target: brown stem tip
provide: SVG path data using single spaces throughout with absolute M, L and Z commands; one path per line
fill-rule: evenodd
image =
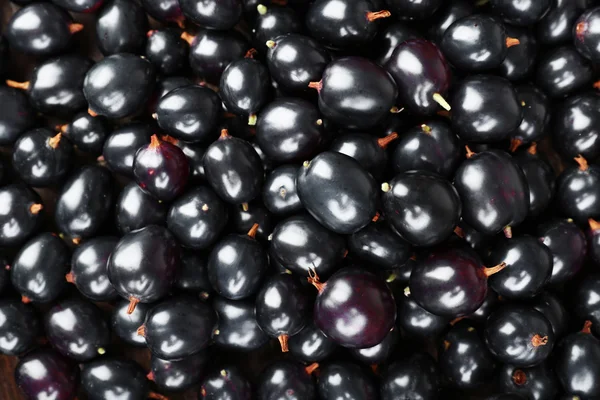
M 372 12 L 367 12 L 366 15 L 368 21 L 370 22 L 383 18 L 387 18 L 391 16 L 391 12 L 387 10 L 380 10 L 382 11 Z
M 484 268 L 484 274 L 488 277 L 499 272 L 504 269 L 507 265 L 505 262 L 502 262 L 502 263 L 493 267 L 488 268 Z
M 70 272 L 65 275 L 65 280 L 69 283 L 75 283 L 75 277 L 73 273 L 71 272 Z
M 246 53 L 244 57 L 247 58 L 255 58 L 253 57 L 257 54 L 257 50 L 254 48 L 250 48 Z
M 90 108 L 88 108 L 88 114 L 93 117 L 97 117 L 98 115 L 97 113 Z
M 24 82 L 20 82 L 12 80 L 6 80 L 6 84 L 7 86 L 12 88 L 24 90 L 28 90 L 30 86 L 30 82 L 28 81 Z
M 533 142 L 530 146 L 527 151 L 529 154 L 533 155 L 537 154 L 537 143 L 535 142 Z
M 589 218 L 588 221 L 589 226 L 591 230 L 592 231 L 594 232 L 600 230 L 600 222 L 597 221 L 591 218 Z
M 588 163 L 586 159 L 583 156 L 579 155 L 573 159 L 579 164 L 579 167 L 580 171 L 586 171 L 588 168 Z
M 600 81 L 596 81 L 595 83 L 594 81 L 593 88 L 598 89 L 600 89 Z
M 322 81 L 317 81 L 319 82 L 310 82 L 308 85 L 308 87 L 312 89 L 317 89 L 315 90 L 320 91 L 322 88 Z
M 180 36 L 180 38 L 187 42 L 191 46 L 194 40 L 196 38 L 190 34 L 186 32 L 183 32 Z
M 521 146 L 523 142 L 522 140 L 517 138 L 512 138 L 514 139 L 511 139 L 510 147 L 510 151 L 513 152 L 514 152 Z
M 519 45 L 520 43 L 519 39 L 515 38 L 507 37 L 506 40 L 506 47 L 509 48 L 516 45 Z
M 581 332 L 587 334 L 591 334 L 592 321 L 586 320 L 582 329 Z
M 585 31 L 586 31 L 587 26 L 586 22 L 582 21 L 583 22 L 579 22 L 576 26 L 575 33 L 576 31 L 576 37 L 581 41 L 583 41 Z
M 531 342 L 534 347 L 545 346 L 548 342 L 548 336 L 541 336 L 538 334 L 536 334 L 532 337 Z
M 22 303 L 27 304 L 31 303 L 31 299 L 26 296 L 22 296 L 21 299 Z
M 524 371 L 518 369 L 513 372 L 512 379 L 515 384 L 519 386 L 523 385 L 527 382 L 527 377 Z
M 148 396 L 148 398 L 156 400 L 169 400 L 168 397 L 165 396 L 161 394 L 154 392 L 149 392 L 147 396 Z
M 464 231 L 460 226 L 456 226 L 454 230 L 454 233 L 459 237 L 462 239 L 464 239 L 465 236 Z
M 49 137 L 48 144 L 51 148 L 56 149 L 60 143 L 62 136 L 62 132 L 59 132 L 54 136 L 50 138 Z
M 146 330 L 145 325 L 141 325 L 136 331 L 137 335 L 145 337 L 146 333 Z
M 289 336 L 284 334 L 285 335 L 282 335 L 278 336 L 278 340 L 280 344 L 281 350 L 284 353 L 289 351 L 288 342 Z
M 84 29 L 84 25 L 79 23 L 73 23 L 69 24 L 69 32 L 72 34 L 76 33 Z
M 259 224 L 257 223 L 255 223 L 248 232 L 247 235 L 252 238 L 255 238 L 255 236 L 259 228 Z
M 465 145 L 466 153 L 466 158 L 470 158 L 476 154 L 472 151 L 471 150 L 468 145 L 466 147 Z
M 326 283 L 324 283 L 320 282 L 320 280 L 314 267 L 309 267 L 308 271 L 309 275 L 307 279 L 307 281 L 311 284 L 317 289 L 319 293 L 323 291 L 326 285 Z
M 227 129 L 222 129 L 220 135 L 219 139 L 225 139 L 230 137 L 230 136 Z
M 377 211 L 375 215 L 372 219 L 372 222 L 377 222 L 380 218 L 380 213 L 378 212 Z
M 394 132 L 382 138 L 377 139 L 378 146 L 384 149 L 393 141 L 397 139 L 399 137 L 398 133 Z
M 150 141 L 149 148 L 152 149 L 158 149 L 156 148 L 160 147 L 160 140 L 156 134 L 155 134 L 151 136 L 151 143 Z
M 139 299 L 132 297 L 130 297 L 129 300 L 130 302 L 127 310 L 127 314 L 131 314 L 134 312 L 137 305 L 140 302 Z
M 43 205 L 38 203 L 34 203 L 36 204 L 32 204 L 29 208 L 30 213 L 36 215 L 43 209 Z
M 154 381 L 154 375 L 152 371 L 150 371 L 146 376 L 147 379 L 151 381 Z
M 154 30 L 149 30 L 146 34 L 147 38 L 149 38 L 158 31 Z
M 311 375 L 315 370 L 319 368 L 319 364 L 317 363 L 313 363 L 304 368 L 306 372 L 309 375 Z

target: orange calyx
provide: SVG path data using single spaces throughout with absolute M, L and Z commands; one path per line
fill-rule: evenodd
M 257 50 L 254 48 L 252 48 L 248 50 L 245 55 L 244 58 L 255 58 L 253 57 L 257 54 Z
M 597 221 L 591 218 L 589 218 L 588 221 L 589 226 L 591 230 L 595 232 L 596 231 L 600 230 L 600 222 Z
M 57 125 L 55 126 L 55 130 L 61 132 L 61 133 L 65 133 L 67 131 L 69 124 L 63 124 L 61 125 Z
M 385 137 L 378 139 L 377 142 L 379 146 L 380 147 L 384 149 L 393 141 L 395 140 L 399 137 L 398 133 L 394 132 Z
M 150 37 L 158 31 L 155 30 L 149 30 L 146 34 L 146 36 L 149 38 Z
M 54 136 L 50 138 L 49 137 L 48 144 L 51 148 L 56 149 L 58 146 L 61 140 L 62 136 L 62 132 L 59 132 Z
M 574 158 L 574 159 L 579 165 L 579 170 L 581 171 L 585 171 L 589 168 L 587 160 L 581 155 L 577 155 L 579 156 Z
M 509 48 L 513 46 L 518 45 L 520 44 L 520 40 L 516 38 L 508 37 L 506 39 L 506 47 Z
M 466 153 L 466 158 L 470 158 L 476 154 L 472 151 L 471 150 L 468 145 L 466 147 L 465 145 Z
M 165 142 L 172 143 L 170 144 L 177 145 L 179 142 L 179 140 L 171 136 L 167 135 L 162 135 L 160 139 Z
M 349 250 L 347 249 L 345 249 L 343 254 L 342 257 L 345 258 L 348 256 L 349 252 Z
M 147 375 L 146 376 L 147 379 L 151 381 L 154 381 L 154 375 L 152 371 L 149 371 Z
M 288 335 L 284 334 L 277 337 L 280 344 L 281 350 L 284 353 L 289 351 L 288 343 L 289 337 Z
M 81 238 L 72 238 L 72 243 L 76 245 L 79 245 L 81 242 Z
M 523 385 L 527 382 L 527 377 L 524 371 L 518 369 L 513 372 L 512 379 L 515 384 L 519 386 Z
M 510 147 L 510 151 L 513 152 L 514 152 L 520 147 L 523 142 L 522 140 L 517 138 L 512 138 L 514 139 L 511 139 Z
M 391 16 L 391 12 L 387 10 L 380 10 L 382 11 L 371 12 L 367 12 L 366 15 L 367 20 L 370 22 L 383 18 L 387 18 Z
M 145 325 L 141 325 L 136 331 L 137 335 L 144 337 L 145 337 L 146 333 L 146 329 Z
M 593 88 L 598 89 L 600 89 L 600 81 L 596 81 L 595 83 L 594 81 Z
M 591 332 L 592 322 L 588 320 L 587 319 L 584 323 L 584 325 L 580 333 L 591 334 Z
M 484 274 L 488 277 L 499 272 L 504 269 L 507 265 L 505 262 L 501 262 L 503 263 L 497 265 L 493 267 L 488 268 L 484 268 Z
M 28 297 L 23 295 L 22 297 L 21 295 L 21 299 L 22 303 L 27 304 L 31 303 L 32 302 L 30 298 Z
M 313 363 L 304 368 L 306 372 L 309 375 L 311 375 L 315 370 L 319 368 L 319 364 L 317 363 Z
M 132 297 L 129 298 L 129 305 L 127 310 L 127 314 L 131 314 L 134 312 L 137 305 L 140 301 L 140 300 L 132 296 Z
M 532 337 L 531 342 L 534 347 L 545 346 L 548 342 L 548 336 L 542 336 L 538 334 L 536 334 Z
M 30 86 L 30 81 L 20 82 L 12 80 L 6 80 L 6 84 L 9 88 L 10 87 L 23 90 L 28 90 Z
M 462 239 L 464 239 L 465 236 L 464 231 L 460 226 L 456 226 L 454 229 L 454 233 L 459 237 Z
M 575 28 L 576 36 L 580 41 L 583 41 L 584 37 L 583 36 L 586 30 L 587 26 L 586 22 L 582 21 L 577 24 Z
M 230 137 L 230 136 L 227 129 L 222 129 L 221 132 L 219 139 L 225 139 Z
M 196 37 L 184 31 L 180 36 L 180 38 L 187 42 L 191 46 L 193 42 L 195 38 Z
M 161 394 L 154 392 L 150 392 L 147 396 L 148 398 L 158 400 L 169 400 L 168 397 L 165 396 Z
M 257 232 L 259 228 L 259 224 L 255 223 L 248 232 L 247 235 L 252 238 L 255 238 Z
M 79 23 L 73 23 L 69 24 L 69 32 L 72 34 L 74 34 L 84 29 L 84 25 Z
M 316 89 L 318 91 L 322 90 L 322 81 L 317 81 L 319 82 L 310 82 L 308 85 L 308 87 L 312 89 Z
M 73 273 L 71 272 L 70 272 L 65 275 L 65 280 L 69 283 L 75 283 L 75 277 Z
M 378 212 L 377 211 L 375 215 L 372 219 L 372 222 L 376 222 L 378 221 L 380 217 L 380 213 Z
M 36 215 L 43 209 L 43 205 L 38 203 L 34 203 L 36 204 L 32 204 L 29 208 L 30 213 Z
M 506 226 L 503 230 L 503 232 L 505 236 L 507 239 L 511 239 L 512 237 L 512 227 L 508 226 Z
M 537 143 L 535 142 L 533 142 L 530 146 L 527 151 L 529 154 L 533 155 L 537 154 Z
M 456 318 L 453 320 L 449 322 L 450 326 L 453 326 L 460 321 L 466 318 L 464 317 L 466 316 L 461 316 Z
M 88 114 L 93 117 L 97 117 L 98 115 L 97 113 L 90 108 L 88 108 Z
M 151 141 L 148 148 L 151 149 L 157 149 L 160 145 L 160 141 L 157 135 L 155 134 L 151 136 Z
M 307 279 L 307 281 L 315 287 L 318 291 L 320 294 L 324 289 L 327 283 L 324 283 L 320 282 L 320 280 L 314 267 L 309 267 L 308 271 L 309 275 Z

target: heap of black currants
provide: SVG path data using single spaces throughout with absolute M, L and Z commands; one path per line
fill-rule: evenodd
M 10 0 L 0 3 L 0 242 L 0 400 L 591 400 L 600 397 L 600 0 Z

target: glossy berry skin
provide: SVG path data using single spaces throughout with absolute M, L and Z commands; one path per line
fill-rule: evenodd
M 584 329 L 584 331 L 570 334 L 561 341 L 555 352 L 555 368 L 556 374 L 564 390 L 571 394 L 579 396 L 592 398 L 600 395 L 600 386 L 595 379 L 589 379 L 598 375 L 600 367 L 595 361 L 600 355 L 600 342 L 590 333 Z
M 77 247 L 73 253 L 71 260 L 71 269 L 69 277 L 73 282 L 81 294 L 93 301 L 109 301 L 117 299 L 118 295 L 112 286 L 108 278 L 107 271 L 107 262 L 118 241 L 117 237 L 101 236 L 86 241 Z
M 600 277 L 596 272 L 588 275 L 585 279 L 578 283 L 573 289 L 573 295 L 569 302 L 572 310 L 577 321 L 580 323 L 587 320 L 592 323 L 591 330 L 596 336 L 600 331 L 600 308 L 598 304 L 594 299 L 600 294 Z
M 429 120 L 418 126 L 408 129 L 395 142 L 393 153 L 390 158 L 395 174 L 413 170 L 423 170 L 433 172 L 447 178 L 451 177 L 462 160 L 462 150 L 458 139 L 447 122 L 435 120 Z
M 128 345 L 139 347 L 146 347 L 146 343 L 145 338 L 137 333 L 138 328 L 144 323 L 147 313 L 154 305 L 142 303 L 138 304 L 133 312 L 129 314 L 128 312 L 129 304 L 128 300 L 121 299 L 116 302 L 115 307 L 112 311 L 111 316 L 111 331 L 121 340 Z
M 70 400 L 74 398 L 77 393 L 78 379 L 78 375 L 76 366 L 53 350 L 45 349 L 29 353 L 21 359 L 15 368 L 14 375 L 15 382 L 28 399 L 42 399 L 50 395 L 55 400 Z
M 110 133 L 108 125 L 105 119 L 100 117 L 93 117 L 84 111 L 74 115 L 69 124 L 63 125 L 60 127 L 62 135 L 68 139 L 77 149 L 95 156 L 99 156 L 102 152 L 104 143 Z
M 189 172 L 189 163 L 187 158 L 180 148 L 166 141 L 159 140 L 155 134 L 151 138 L 151 143 L 140 148 L 136 153 L 133 165 L 133 173 L 136 181 L 141 188 L 152 195 L 160 201 L 171 201 L 183 192 L 187 183 Z
M 155 77 L 155 70 L 150 61 L 135 55 L 126 53 L 112 55 L 104 58 L 93 66 L 87 73 L 84 83 L 84 94 L 91 110 L 99 115 L 112 119 L 118 119 L 132 116 L 142 111 L 148 100 L 153 90 Z
M 165 224 L 167 211 L 166 207 L 151 195 L 143 191 L 134 181 L 123 188 L 116 201 L 115 211 L 117 228 L 122 235 L 138 229 L 151 225 L 161 225 Z
M 508 365 L 503 365 L 498 372 L 498 385 L 504 392 L 521 394 L 532 399 L 554 399 L 559 391 L 559 385 L 553 372 L 547 364 L 541 364 L 534 367 L 521 369 Z
M 551 98 L 561 98 L 569 95 L 592 84 L 593 72 L 592 65 L 576 51 L 574 47 L 570 46 L 562 46 L 548 52 L 539 62 L 536 73 L 536 84 L 542 90 Z
M 567 311 L 561 300 L 554 294 L 548 291 L 546 291 L 536 297 L 529 303 L 532 307 L 543 314 L 547 318 L 551 325 L 556 339 L 560 339 L 564 336 L 568 329 L 571 316 Z
M 296 277 L 289 274 L 276 274 L 263 283 L 262 287 L 256 297 L 255 308 L 256 318 L 259 326 L 267 335 L 273 338 L 278 338 L 283 352 L 288 351 L 287 345 L 287 341 L 289 337 L 293 336 L 302 330 L 307 323 L 309 310 L 309 299 L 303 288 Z
M 274 259 L 293 272 L 301 276 L 308 276 L 309 268 L 314 268 L 318 275 L 323 278 L 328 277 L 342 260 L 345 252 L 345 241 L 342 237 L 328 230 L 308 215 L 301 214 L 285 219 L 275 226 L 270 242 L 270 254 Z
M 436 15 L 428 32 L 428 37 L 436 43 L 440 43 L 446 30 L 456 21 L 462 18 L 473 14 L 475 9 L 473 4 L 466 0 L 457 0 L 443 6 Z
M 256 350 L 264 346 L 270 339 L 261 329 L 258 324 L 255 315 L 255 304 L 251 301 L 229 300 L 219 296 L 216 296 L 211 304 L 217 315 L 217 322 L 212 332 L 212 338 L 216 345 L 223 348 L 240 351 L 251 351 Z
M 505 26 L 507 36 L 518 40 L 520 44 L 512 46 L 507 49 L 506 56 L 498 68 L 498 74 L 511 81 L 519 81 L 528 78 L 532 73 L 538 58 L 539 47 L 538 42 L 533 32 L 525 28 L 521 28 L 509 25 Z
M 249 125 L 254 125 L 256 120 L 256 113 L 261 109 L 268 99 L 270 84 L 270 79 L 268 70 L 260 61 L 249 58 L 245 58 L 240 60 L 234 61 L 225 68 L 221 77 L 219 88 L 219 94 L 228 111 L 234 114 L 247 117 Z
M 396 317 L 396 306 L 393 294 L 382 279 L 371 273 L 354 267 L 348 267 L 340 270 L 331 276 L 320 290 L 314 305 L 314 319 L 317 326 L 330 338 L 343 347 L 354 348 L 372 347 L 382 342 L 394 325 Z
M 185 20 L 184 19 L 178 0 L 142 0 L 141 3 L 146 13 L 153 18 L 161 22 L 180 23 Z
M 224 368 L 207 374 L 201 382 L 201 389 L 197 400 L 219 400 L 223 399 L 240 400 L 249 400 L 253 399 L 252 394 L 252 388 L 250 383 L 241 373 L 236 367 L 228 366 Z
M 371 377 L 362 368 L 355 364 L 344 362 L 331 362 L 319 368 L 319 375 L 317 387 L 319 398 L 326 399 L 372 399 L 377 398 L 377 389 Z
M 434 100 L 434 96 L 446 96 L 451 80 L 450 69 L 445 57 L 435 44 L 423 39 L 413 39 L 400 44 L 393 53 L 391 57 L 384 67 L 394 79 L 398 89 L 399 97 L 398 101 L 412 111 L 418 114 L 431 115 L 443 108 Z
M 553 269 L 553 255 L 549 248 L 534 237 L 526 235 L 500 241 L 492 248 L 487 260 L 489 265 L 498 265 L 506 262 L 506 267 L 501 271 L 489 277 L 489 286 L 499 295 L 509 300 L 515 299 L 527 299 L 532 298 L 539 293 L 549 280 Z
M 189 63 L 194 73 L 211 83 L 218 83 L 221 75 L 225 68 L 233 61 L 243 58 L 250 46 L 242 35 L 233 30 L 229 31 L 220 31 L 207 29 L 201 31 L 195 36 L 190 45 L 189 59 Z
M 529 143 L 541 140 L 547 135 L 547 131 L 549 127 L 551 114 L 550 105 L 548 99 L 543 92 L 533 85 L 528 84 L 515 87 L 518 100 L 522 107 L 522 112 L 523 118 L 518 128 L 511 134 L 511 138 L 517 139 L 524 143 Z
M 155 101 L 157 102 L 165 96 L 171 91 L 175 89 L 187 86 L 193 85 L 193 81 L 187 77 L 183 76 L 167 76 L 158 80 L 155 87 L 154 93 Z M 151 104 L 149 108 L 152 112 L 156 110 L 156 104 Z
M 536 216 L 542 213 L 547 207 L 552 199 L 554 194 L 555 180 L 554 172 L 549 164 L 545 162 L 542 158 L 535 154 L 531 154 L 530 149 L 520 149 L 513 157 L 515 161 L 524 173 L 528 185 L 530 202 L 529 207 L 529 216 Z
M 325 227 L 336 233 L 343 234 L 351 234 L 363 228 L 370 222 L 377 212 L 378 193 L 374 179 L 353 159 L 343 154 L 332 152 L 323 152 L 309 162 L 305 162 L 298 172 L 297 179 L 297 185 L 298 195 L 305 209 Z
M 421 38 L 421 35 L 415 30 L 413 28 L 402 22 L 396 22 L 388 25 L 385 29 L 381 28 L 375 40 L 377 45 L 373 52 L 374 59 L 379 65 L 383 66 L 388 62 L 397 46 L 402 43 L 409 40 Z
M 370 173 L 374 178 L 379 179 L 385 174 L 388 162 L 388 154 L 387 147 L 396 140 L 397 135 L 392 135 L 382 138 L 378 138 L 370 134 L 364 133 L 348 133 L 335 138 L 331 145 L 329 150 L 346 155 L 356 160 L 362 166 L 365 171 Z
M 41 331 L 41 325 L 36 311 L 31 305 L 25 304 L 20 301 L 11 299 L 1 299 L 0 304 L 0 354 L 16 356 L 23 354 L 32 349 L 36 346 L 36 340 Z
M 263 188 L 262 199 L 265 206 L 269 211 L 275 215 L 287 215 L 296 213 L 302 210 L 302 204 L 297 194 L 296 181 L 298 166 L 294 165 L 284 165 L 272 170 L 266 178 Z
M 4 247 L 7 246 L 17 246 L 22 243 L 38 230 L 42 222 L 42 218 L 44 215 L 42 201 L 38 194 L 25 185 L 21 184 L 14 184 L 5 186 L 0 188 L 0 245 Z
M 11 49 L 27 54 L 38 56 L 47 56 L 56 55 L 66 50 L 71 46 L 73 33 L 70 31 L 73 27 L 73 23 L 69 14 L 54 4 L 44 2 L 27 5 L 13 14 L 5 29 L 7 40 Z M 39 40 L 41 36 L 45 40 Z
M 14 288 L 23 296 L 32 302 L 43 303 L 49 303 L 55 300 L 68 285 L 64 277 L 68 270 L 69 259 L 70 255 L 64 242 L 54 234 L 48 233 L 42 233 L 29 240 L 16 255 L 11 266 L 11 281 Z
M 256 234 L 257 239 L 264 243 L 268 240 L 268 236 L 273 232 L 274 224 L 273 216 L 269 213 L 261 202 L 253 202 L 249 204 L 248 210 L 245 211 L 242 206 L 233 206 L 230 210 L 230 227 L 232 231 L 240 234 L 247 233 L 255 223 L 260 224 Z
M 552 274 L 549 280 L 549 284 L 556 284 L 565 283 L 578 273 L 583 267 L 585 261 L 587 250 L 587 243 L 585 235 L 573 221 L 557 219 L 545 223 L 539 226 L 537 230 L 537 235 L 542 241 L 544 245 L 550 249 L 553 257 L 553 261 Z
M 258 144 L 269 159 L 279 163 L 303 161 L 315 155 L 325 138 L 325 135 L 320 114 L 316 107 L 308 101 L 297 98 L 286 97 L 276 99 L 265 107 L 260 114 L 256 128 L 256 139 Z
M 519 367 L 531 367 L 539 364 L 545 360 L 551 353 L 555 343 L 555 337 L 550 323 L 544 315 L 535 309 L 525 306 L 512 304 L 502 306 L 491 314 L 486 322 L 484 333 L 484 340 L 489 350 L 499 361 Z
M 385 0 L 385 4 L 387 4 L 394 15 L 398 15 L 398 18 L 414 20 L 422 20 L 432 16 L 444 3 L 442 0 Z
M 462 320 L 453 325 L 439 343 L 439 368 L 444 380 L 454 387 L 462 389 L 473 389 L 480 386 L 493 377 L 496 363 L 474 326 L 468 320 Z
M 386 362 L 390 358 L 398 343 L 400 334 L 397 328 L 393 328 L 383 340 L 383 341 L 374 346 L 361 349 L 350 349 L 350 354 L 356 359 L 367 365 L 377 365 Z
M 199 293 L 201 297 L 206 297 L 212 293 L 213 289 L 208 279 L 206 254 L 199 254 L 192 250 L 183 250 L 181 256 L 181 264 L 179 274 L 174 284 L 174 287 L 179 290 L 195 293 Z
M 297 34 L 302 33 L 305 29 L 302 19 L 292 7 L 279 6 L 274 3 L 266 7 L 265 13 L 258 13 L 252 29 L 252 43 L 260 52 L 267 41 L 272 40 L 282 35 L 291 34 Z M 254 11 L 258 11 L 257 7 L 260 2 L 257 0 L 257 4 L 252 7 Z M 261 2 L 264 6 L 268 2 Z M 244 1 L 247 5 L 248 1 Z
M 51 345 L 63 355 L 79 362 L 88 361 L 105 353 L 107 347 L 110 343 L 111 336 L 109 327 L 100 309 L 90 302 L 82 299 L 70 298 L 57 303 L 44 315 L 44 325 L 47 338 Z
M 42 187 L 54 185 L 62 181 L 71 167 L 73 155 L 73 149 L 71 144 L 68 140 L 64 139 L 49 129 L 45 128 L 37 128 L 26 132 L 20 136 L 13 146 L 12 157 L 12 163 L 13 167 L 21 179 L 26 183 L 35 187 Z
M 150 138 L 155 129 L 154 125 L 145 123 L 133 122 L 135 123 L 126 124 L 114 130 L 110 136 L 105 141 L 102 155 L 108 166 L 113 171 L 129 177 L 133 178 L 133 164 L 135 155 L 138 149 L 146 144 L 150 143 Z
M 326 336 L 316 326 L 314 322 L 310 322 L 298 333 L 290 338 L 289 339 L 289 349 L 294 358 L 306 363 L 320 362 L 328 358 L 338 347 L 335 342 Z
M 14 143 L 21 134 L 21 133 L 34 128 L 36 121 L 35 113 L 25 93 L 21 90 L 0 85 L 0 144 L 4 146 Z
M 407 336 L 419 338 L 435 337 L 444 331 L 447 327 L 450 321 L 449 317 L 435 315 L 421 307 L 417 303 L 411 296 L 404 293 L 396 293 L 396 299 L 398 310 L 397 312 L 401 317 L 397 319 L 397 324 Z
M 242 13 L 242 2 L 239 0 L 228 0 L 224 1 L 210 0 L 180 0 L 179 3 L 184 16 L 196 24 L 210 29 L 225 30 L 232 29 L 237 23 Z
M 450 182 L 435 174 L 425 171 L 409 171 L 396 176 L 387 184 L 382 184 L 382 199 L 384 214 L 389 222 L 403 238 L 413 245 L 418 246 L 431 246 L 441 243 L 451 235 L 461 216 L 461 201 L 456 190 Z
M 103 357 L 88 363 L 82 365 L 81 372 L 81 387 L 89 400 L 100 400 L 109 398 L 116 393 L 125 398 L 132 399 L 142 399 L 150 394 L 150 384 L 146 377 L 146 372 L 134 361 L 126 359 L 107 357 Z
M 454 184 L 460 196 L 463 206 L 462 216 L 464 221 L 480 232 L 489 235 L 498 233 L 508 226 L 515 226 L 522 222 L 527 215 L 529 208 L 529 193 L 525 176 L 513 159 L 507 153 L 496 150 L 489 150 L 471 156 L 460 165 L 455 175 Z M 477 186 L 473 186 L 470 182 L 482 182 Z
M 478 256 L 470 249 L 455 248 L 448 250 L 442 250 L 433 253 L 416 265 L 411 274 L 409 284 L 411 298 L 420 306 L 433 314 L 453 318 L 473 313 L 482 305 L 488 290 L 486 270 Z
M 174 29 L 148 30 L 145 51 L 146 57 L 153 63 L 158 71 L 165 75 L 173 75 L 181 71 L 187 65 L 189 46 L 180 36 L 179 31 Z
M 245 235 L 228 235 L 214 245 L 210 253 L 207 267 L 209 279 L 213 287 L 218 294 L 230 300 L 239 300 L 247 298 L 255 294 L 259 289 L 269 266 L 268 256 L 260 243 L 254 239 L 254 230 Z
M 278 361 L 268 366 L 261 374 L 259 378 L 258 393 L 257 399 L 261 400 L 282 399 L 299 399 L 314 400 L 316 396 L 315 384 L 311 376 L 305 369 L 304 365 L 293 361 Z
M 204 154 L 206 149 L 197 144 L 189 143 L 177 140 L 173 143 L 180 148 L 186 156 L 188 160 L 190 170 L 189 181 L 194 183 L 205 182 L 205 177 L 203 161 Z
M 439 381 L 439 373 L 437 365 L 431 356 L 425 353 L 415 353 L 406 359 L 400 360 L 395 362 L 386 368 L 381 377 L 380 390 L 381 400 L 392 400 L 400 398 L 431 400 L 435 399 L 437 396 Z
M 367 59 L 360 57 L 345 57 L 336 60 L 329 64 L 325 70 L 320 82 L 317 86 L 319 97 L 319 109 L 324 116 L 341 126 L 351 129 L 370 129 L 383 120 L 395 104 L 398 92 L 393 79 L 385 70 Z M 370 107 L 362 106 L 367 101 Z M 353 82 L 350 87 L 347 82 Z
M 125 0 L 108 0 L 97 15 L 95 23 L 96 43 L 99 49 L 105 56 L 120 53 L 126 53 L 141 54 L 146 41 L 146 33 L 148 30 L 148 19 L 143 9 L 138 3 Z
M 112 208 L 114 196 L 113 197 L 114 184 L 109 169 L 93 165 L 87 165 L 76 172 L 67 180 L 58 196 L 55 213 L 55 222 L 60 232 L 74 239 L 89 238 L 95 235 L 105 223 Z
M 167 226 L 182 246 L 194 249 L 204 249 L 209 247 L 216 241 L 227 224 L 228 220 L 228 211 L 226 206 L 222 200 L 217 196 L 213 190 L 205 186 L 197 186 L 177 198 L 170 207 L 167 217 Z
M 370 1 L 366 0 L 337 2 L 333 0 L 317 0 L 309 6 L 305 20 L 307 28 L 313 38 L 330 48 L 339 49 L 348 49 L 366 45 L 373 40 L 377 32 L 378 24 L 375 19 L 388 17 L 389 13 L 379 16 L 374 13 L 378 11 Z
M 576 20 L 573 26 L 573 41 L 578 52 L 588 59 L 596 63 L 600 62 L 600 52 L 598 48 L 600 37 L 597 30 L 597 25 L 600 19 L 600 8 L 596 7 L 587 10 Z
M 551 6 L 549 11 L 539 22 L 537 26 L 537 37 L 541 44 L 553 46 L 558 44 L 567 43 L 573 40 L 572 32 L 576 25 L 575 22 L 587 6 L 590 2 L 585 0 L 580 2 L 567 1 L 563 0 L 556 0 Z
M 552 134 L 554 146 L 559 153 L 566 159 L 574 158 L 581 155 L 587 159 L 594 160 L 600 158 L 600 129 L 597 128 L 600 121 L 600 95 L 593 92 L 585 92 L 580 94 L 576 94 L 567 98 L 556 110 L 556 115 L 553 119 Z
M 160 390 L 171 392 L 180 392 L 185 391 L 195 386 L 202 377 L 208 360 L 207 354 L 201 352 L 178 361 L 166 361 L 152 355 L 150 362 L 150 373 L 146 376 L 153 381 Z
M 533 25 L 545 16 L 552 4 L 552 0 L 542 0 L 534 2 L 529 2 L 524 5 L 517 0 L 491 0 L 490 2 L 493 12 L 502 18 L 506 23 L 519 26 L 528 26 Z
M 556 204 L 561 214 L 573 219 L 577 223 L 581 225 L 585 224 L 589 218 L 600 219 L 600 201 L 599 203 L 600 195 L 600 166 L 583 164 L 578 166 L 570 166 L 564 169 L 557 181 L 556 198 Z
M 66 10 L 71 12 L 80 13 L 94 13 L 104 4 L 104 0 L 52 0 L 53 3 Z
M 216 321 L 215 313 L 208 305 L 192 297 L 184 296 L 177 296 L 164 301 L 151 308 L 146 315 L 146 319 L 143 325 L 142 331 L 148 347 L 153 355 L 165 360 L 179 360 L 197 353 L 209 345 L 212 329 Z
M 411 246 L 388 227 L 387 223 L 378 221 L 368 225 L 348 238 L 348 248 L 351 255 L 357 257 L 368 264 L 371 268 L 376 269 L 389 270 L 403 265 L 410 257 Z
M 494 17 L 479 14 L 475 14 L 459 19 L 447 28 L 440 43 L 440 47 L 444 54 L 453 65 L 461 70 L 472 71 L 483 71 L 498 67 L 506 57 L 508 48 L 507 43 L 507 37 L 504 26 Z
M 586 230 L 586 235 L 589 246 L 589 254 L 592 260 L 596 265 L 600 264 L 600 230 L 596 228 L 596 226 L 590 224 L 590 229 Z
M 237 205 L 251 201 L 260 194 L 264 178 L 262 162 L 258 154 L 249 142 L 231 136 L 223 133 L 220 138 L 208 147 L 204 156 L 204 165 L 206 178 L 213 189 L 225 202 Z
M 487 75 L 474 75 L 463 80 L 457 86 L 451 101 L 452 109 L 452 126 L 455 133 L 464 141 L 481 142 L 496 142 L 505 139 L 518 128 L 522 120 L 522 109 L 515 90 L 508 80 L 497 76 Z
M 266 56 L 267 65 L 272 78 L 287 91 L 295 93 L 301 93 L 306 91 L 309 83 L 313 81 L 318 81 L 322 75 L 324 70 L 331 60 L 329 53 L 319 42 L 310 37 L 293 33 L 291 33 L 271 38 L 272 42 L 268 44 L 268 48 Z
M 191 85 L 172 90 L 160 99 L 156 108 L 156 116 L 159 126 L 167 133 L 175 138 L 189 142 L 207 142 L 215 139 L 219 114 L 221 107 L 219 97 L 216 93 L 207 88 L 195 85 Z M 183 119 L 187 122 L 184 124 L 180 123 Z
M 84 78 L 87 72 L 93 64 L 90 59 L 77 55 L 64 55 L 50 59 L 38 65 L 34 70 L 28 84 L 27 93 L 31 102 L 35 109 L 44 114 L 65 118 L 69 118 L 77 112 L 87 108 L 87 103 L 82 91 Z
M 130 232 L 122 237 L 112 253 L 107 266 L 109 278 L 115 289 L 121 297 L 130 300 L 130 305 L 133 309 L 138 302 L 149 303 L 156 301 L 166 295 L 171 288 L 177 274 L 180 258 L 179 247 L 171 233 L 165 228 L 155 225 L 151 225 L 142 229 Z

